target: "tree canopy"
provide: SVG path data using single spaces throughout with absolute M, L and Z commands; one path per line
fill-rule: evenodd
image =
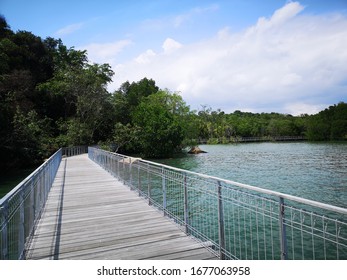
M 133 113 L 133 121 L 136 126 L 141 128 L 139 132 L 138 143 L 143 154 L 148 157 L 166 157 L 182 149 L 182 143 L 184 139 L 184 116 L 189 113 L 189 109 L 180 96 L 176 94 L 172 94 L 167 91 L 160 91 L 151 95 L 150 95 L 142 100 Z

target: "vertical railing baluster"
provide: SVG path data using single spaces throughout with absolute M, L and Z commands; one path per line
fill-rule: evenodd
M 18 231 L 18 252 L 24 252 L 25 233 L 25 229 L 24 224 L 25 223 L 24 218 L 24 190 L 23 188 L 20 192 L 19 197 L 19 212 Z M 21 258 L 23 257 L 22 254 L 18 257 Z
M 282 260 L 286 260 L 288 258 L 287 251 L 287 238 L 286 234 L 285 215 L 285 209 L 284 200 L 281 196 L 280 198 L 279 209 L 279 218 L 280 236 L 280 240 L 281 254 L 281 258 Z
M 138 165 L 138 186 L 139 196 L 141 196 L 142 187 L 141 186 L 140 168 L 140 163 L 138 162 L 137 161 Z
M 225 244 L 224 225 L 224 218 L 223 207 L 222 192 L 222 188 L 221 183 L 222 182 L 218 181 L 218 217 L 219 237 L 219 251 L 220 259 L 223 260 L 225 259 Z
M 34 176 L 34 191 L 35 193 L 34 198 L 35 196 L 34 203 L 34 215 L 36 218 L 38 210 L 39 206 L 39 195 L 40 197 L 39 188 L 39 181 L 38 176 L 36 173 Z
M 9 259 L 9 251 L 8 232 L 8 227 L 9 223 L 8 216 L 8 203 L 9 202 L 5 201 L 0 209 L 1 219 L 1 221 L 4 223 L 0 226 L 2 226 L 1 235 L 1 253 L 0 251 L 1 256 L 0 260 L 5 260 Z
M 109 173 L 110 171 L 110 157 L 108 153 L 106 155 L 107 164 L 106 162 L 106 169 Z
M 150 205 L 152 204 L 151 199 L 151 189 L 150 170 L 149 163 L 147 163 L 147 178 L 148 186 L 147 184 L 148 194 L 148 204 Z
M 132 170 L 132 165 L 130 157 L 129 159 L 129 169 L 130 177 L 129 179 L 130 183 L 129 181 L 130 187 L 131 191 L 133 188 L 133 182 L 132 184 L 133 179 Z
M 166 212 L 167 204 L 166 198 L 167 200 L 166 191 L 166 183 L 165 178 L 164 167 L 161 168 L 162 178 L 162 185 L 163 201 L 163 207 L 164 217 L 167 213 Z
M 103 166 L 104 170 L 108 171 L 108 158 L 107 153 L 104 153 L 104 165 Z
M 107 153 L 107 170 L 110 174 L 111 172 L 111 158 L 109 153 Z
M 35 201 L 34 192 L 35 194 L 34 187 L 34 178 L 31 179 L 30 188 L 30 197 L 29 210 L 28 210 L 30 214 L 29 218 L 30 220 L 30 228 L 29 230 L 31 234 L 31 226 L 33 225 L 35 218 Z
M 45 185 L 44 177 L 42 173 L 42 169 L 40 172 L 41 188 L 42 195 L 41 200 L 40 208 L 42 208 L 43 207 L 46 196 L 46 192 Z
M 188 197 L 187 180 L 187 176 L 185 173 L 184 178 L 184 217 L 185 233 L 188 234 L 189 234 L 189 229 L 188 231 L 189 223 L 189 214 L 188 201 Z
M 122 161 L 122 165 L 123 177 L 122 175 L 123 179 L 123 182 L 126 186 L 126 179 L 125 164 L 125 159 L 123 156 Z
M 113 154 L 112 157 L 112 172 L 113 176 L 117 177 L 116 176 L 116 158 Z
M 117 176 L 119 180 L 121 179 L 120 176 L 120 160 L 118 157 L 117 162 Z
M 46 167 L 44 167 L 42 172 L 43 174 L 44 185 L 45 191 L 45 196 L 44 200 L 45 202 L 48 196 L 49 189 L 48 185 L 47 181 L 48 183 L 47 172 Z

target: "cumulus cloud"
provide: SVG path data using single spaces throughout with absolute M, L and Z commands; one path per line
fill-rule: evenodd
M 151 62 L 151 58 L 154 57 L 155 57 L 156 53 L 152 50 L 150 49 L 145 52 L 141 54 L 137 57 L 135 58 L 135 62 L 141 64 L 147 64 Z
M 296 102 L 294 103 L 290 103 L 286 104 L 285 109 L 288 114 L 296 115 L 307 114 L 314 114 L 321 110 L 322 108 L 327 106 L 324 104 L 313 104 L 315 105 L 310 104 L 306 104 L 302 102 Z
M 114 80 L 113 89 L 117 88 L 124 80 L 136 81 L 144 77 L 153 78 L 160 87 L 176 91 L 180 91 L 184 99 L 194 110 L 204 103 L 229 112 L 237 109 L 258 112 L 269 112 L 273 111 L 292 114 L 315 113 L 327 106 L 345 99 L 347 87 L 347 18 L 341 15 L 302 15 L 304 7 L 297 2 L 290 2 L 267 18 L 261 18 L 253 25 L 241 32 L 234 33 L 227 27 L 217 31 L 215 36 L 207 40 L 190 44 L 182 44 L 171 38 L 167 38 L 162 45 L 162 51 L 155 52 L 151 50 L 147 50 L 130 61 L 120 64 L 113 65 L 117 74 Z M 152 49 L 159 49 L 157 45 Z
M 78 49 L 87 50 L 88 54 L 88 58 L 93 62 L 106 62 L 111 64 L 115 63 L 116 56 L 126 47 L 132 44 L 131 40 L 120 40 L 114 42 L 101 44 L 103 43 L 94 43 L 84 46 L 78 47 L 80 48 Z
M 182 47 L 182 46 L 183 45 L 178 42 L 170 38 L 167 38 L 164 42 L 162 46 L 163 49 L 165 53 L 170 53 Z
M 260 18 L 255 26 L 250 28 L 247 33 L 259 32 L 278 26 L 280 26 L 284 24 L 297 15 L 305 8 L 297 2 L 290 2 L 284 7 L 280 9 L 276 10 L 270 19 L 263 17 Z

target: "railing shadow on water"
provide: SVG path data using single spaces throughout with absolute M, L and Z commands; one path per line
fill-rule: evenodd
M 48 159 L 39 167 L 0 200 L 0 260 L 17 259 L 23 259 L 25 254 L 25 246 L 26 242 L 33 232 L 36 224 L 41 214 L 61 161 L 63 157 L 72 156 L 88 152 L 86 146 L 61 148 Z
M 321 203 L 256 187 L 167 166 L 152 162 L 109 152 L 95 148 L 89 148 L 89 157 L 145 199 L 151 205 L 163 211 L 164 215 L 176 222 L 183 231 L 199 241 L 221 259 L 335 259 L 347 259 L 347 209 Z

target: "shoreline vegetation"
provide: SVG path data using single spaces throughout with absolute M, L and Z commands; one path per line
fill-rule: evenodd
M 335 104 L 316 114 L 295 116 L 277 113 L 256 113 L 236 111 L 232 113 L 226 113 L 219 109 L 215 110 L 204 104 L 199 110 L 191 110 L 178 92 L 173 92 L 168 89 L 160 89 L 152 79 L 144 78 L 136 82 L 125 81 L 115 92 L 109 92 L 106 87 L 112 80 L 114 73 L 109 64 L 90 64 L 86 52 L 66 47 L 60 39 L 49 38 L 43 39 L 27 31 L 12 31 L 5 18 L 0 15 L 0 55 L 1 59 L 0 72 L 0 169 L 2 173 L 29 166 L 38 165 L 60 147 L 83 145 L 95 145 L 125 154 L 136 154 L 144 158 L 167 158 L 187 147 L 193 147 L 205 142 L 211 144 L 235 142 L 247 142 L 247 139 L 258 139 L 258 141 L 270 141 L 284 137 L 296 137 L 311 141 L 347 140 L 347 103 L 342 102 Z

